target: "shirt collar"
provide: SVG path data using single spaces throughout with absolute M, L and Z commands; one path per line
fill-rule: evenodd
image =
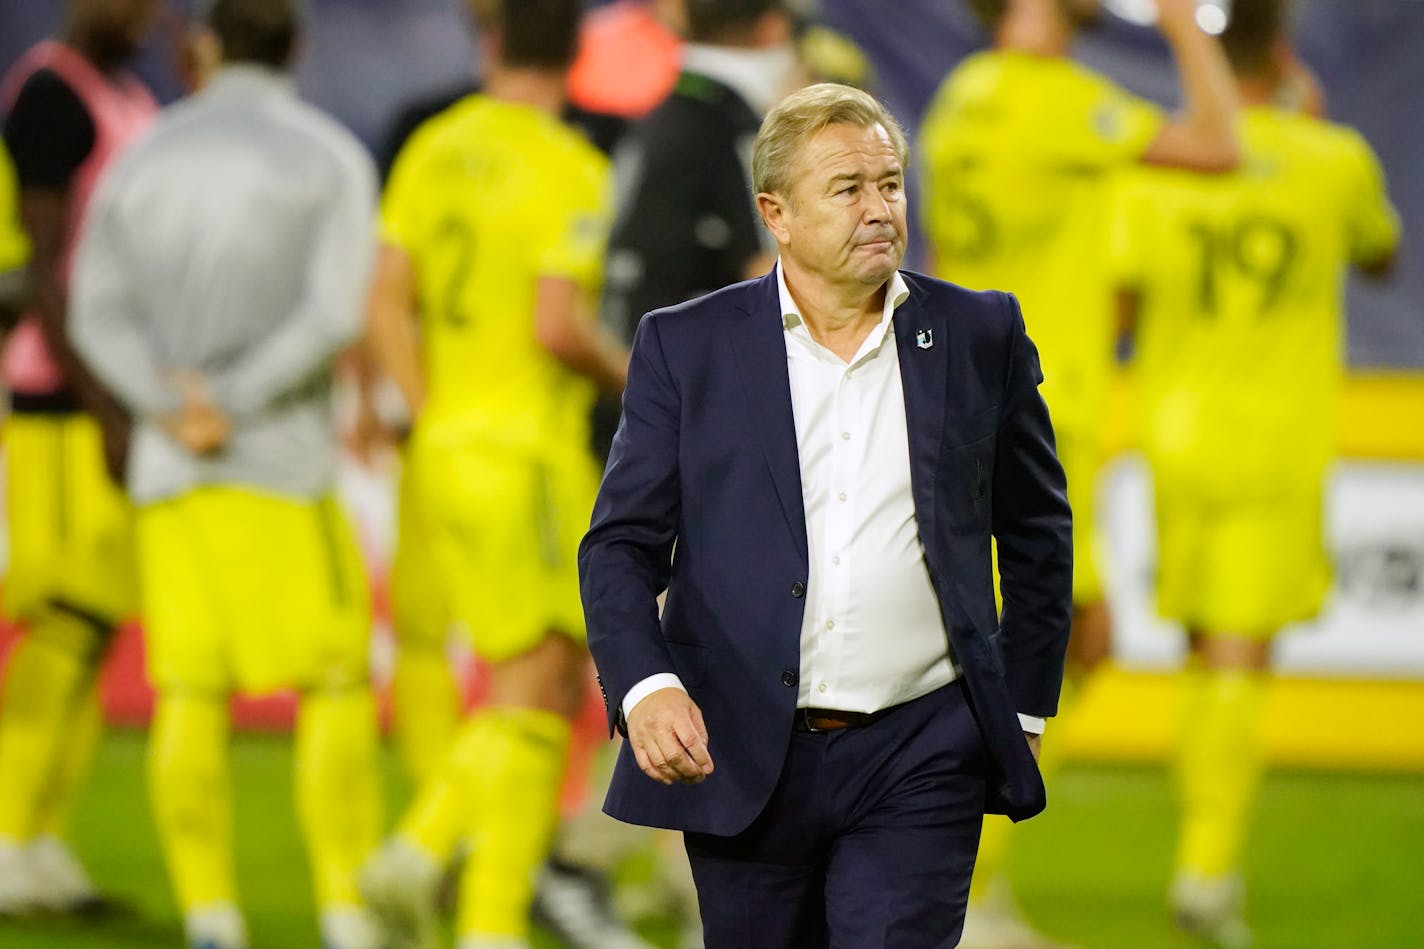
M 280 70 L 254 63 L 235 63 L 221 66 L 213 75 L 208 84 L 208 91 L 221 92 L 231 89 L 253 89 L 265 91 L 292 92 L 295 86 L 289 74 Z
M 872 332 L 873 336 L 883 337 L 897 309 L 909 297 L 909 289 L 901 273 L 897 269 L 893 274 L 888 284 L 882 318 L 880 322 Z M 775 267 L 781 312 L 784 328 L 789 330 L 795 327 L 804 325 L 804 320 L 788 288 L 780 260 L 778 260 Z
M 682 70 L 711 78 L 729 87 L 759 115 L 764 115 L 776 102 L 784 90 L 775 68 L 768 68 L 768 60 L 778 54 L 774 52 L 689 43 L 684 48 Z

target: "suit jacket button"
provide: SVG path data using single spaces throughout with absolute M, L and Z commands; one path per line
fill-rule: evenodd
M 798 677 L 796 673 L 790 670 L 784 670 L 781 676 L 781 681 L 784 686 L 789 687 L 795 687 L 798 681 Z
M 797 581 L 792 584 L 790 592 L 793 597 L 798 598 L 804 597 L 806 591 L 806 587 L 804 583 L 800 581 Z

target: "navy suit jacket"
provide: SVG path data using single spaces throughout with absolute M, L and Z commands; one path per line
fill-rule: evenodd
M 793 727 L 808 557 L 797 443 L 775 272 L 643 317 L 634 342 L 623 412 L 579 563 L 588 634 L 612 728 L 620 725 L 620 705 L 629 688 L 653 673 L 676 672 L 704 714 L 716 769 L 701 784 L 665 786 L 643 775 L 624 744 L 604 806 L 610 815 L 629 822 L 723 835 L 738 834 L 761 812 L 779 777 Z M 1071 615 L 1071 518 L 1048 412 L 1036 388 L 1043 378 L 1015 298 L 1005 293 L 971 291 L 923 275 L 904 273 L 910 294 L 893 316 L 906 410 L 915 517 L 950 644 L 992 763 L 987 810 L 1022 820 L 1046 806 L 1044 787 L 1016 714 L 1050 717 L 1056 710 Z M 997 539 L 1004 609 L 995 611 L 990 536 Z M 660 620 L 655 597 L 668 591 Z

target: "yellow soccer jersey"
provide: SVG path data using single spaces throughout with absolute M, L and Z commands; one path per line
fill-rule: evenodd
M 1335 442 L 1335 403 L 1342 370 L 1344 281 L 1349 263 L 1379 261 L 1392 251 L 1399 237 L 1399 221 L 1387 198 L 1378 162 L 1363 138 L 1351 130 L 1271 107 L 1248 108 L 1240 122 L 1245 162 L 1237 172 L 1219 177 L 1145 168 L 1123 176 L 1111 214 L 1111 263 L 1120 284 L 1141 292 L 1136 373 L 1143 404 L 1144 439 L 1162 491 L 1184 491 L 1200 500 L 1267 498 L 1316 491 Z
M 18 187 L 12 162 L 4 148 L 0 145 L 0 273 L 17 269 L 28 260 L 29 252 L 28 241 L 21 227 L 19 209 Z
M 936 275 L 971 288 L 1008 290 L 1020 297 L 1028 331 L 1039 348 L 1045 374 L 1044 392 L 1059 430 L 1084 435 L 1097 423 L 1113 352 L 1111 299 L 1103 257 L 1105 184 L 1112 170 L 1139 160 L 1163 124 L 1159 111 L 1070 60 L 993 50 L 967 58 L 946 80 L 929 108 L 921 131 L 921 152 L 926 162 L 923 219 L 935 259 Z
M 536 281 L 542 277 L 567 278 L 581 286 L 593 319 L 610 219 L 608 162 L 594 147 L 554 118 L 533 108 L 472 95 L 431 120 L 416 133 L 397 159 L 382 207 L 382 240 L 407 252 L 414 264 L 421 316 L 428 399 L 419 424 L 421 438 L 454 439 L 534 451 L 582 448 L 588 444 L 587 417 L 595 394 L 593 384 L 565 368 L 536 342 L 533 319 Z

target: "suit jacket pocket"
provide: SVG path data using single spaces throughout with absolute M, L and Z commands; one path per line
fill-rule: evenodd
M 674 671 L 686 687 L 691 688 L 701 685 L 706 677 L 708 648 L 704 644 L 666 640 L 666 644 L 673 661 Z
M 995 404 L 983 409 L 967 413 L 949 412 L 946 416 L 943 444 L 948 450 L 976 443 L 996 435 L 1000 413 L 999 406 Z
M 943 455 L 940 475 L 943 512 L 950 527 L 958 529 L 987 527 L 992 509 L 992 484 L 995 444 L 994 437 L 991 433 L 971 443 L 946 448 Z

